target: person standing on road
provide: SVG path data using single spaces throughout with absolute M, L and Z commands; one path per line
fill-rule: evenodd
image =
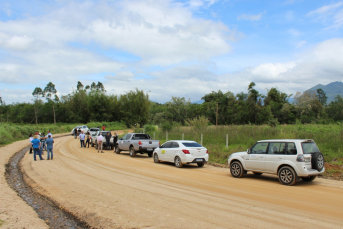
M 103 153 L 102 149 L 103 143 L 102 144 L 103 140 L 103 137 L 101 131 L 99 135 L 97 138 L 98 150 L 98 154 L 100 149 L 101 151 L 101 153 Z
M 85 141 L 84 143 L 85 138 L 85 134 L 83 132 L 82 130 L 79 136 L 81 145 L 81 149 L 84 145 L 85 148 Z
M 48 132 L 47 137 L 51 136 L 52 139 L 52 135 L 49 129 Z
M 77 137 L 77 133 L 78 131 L 76 127 L 74 129 L 74 136 L 75 140 Z
M 32 154 L 33 152 L 32 144 L 31 143 L 34 138 L 33 139 L 33 135 L 32 132 L 29 136 L 30 146 L 30 150 L 29 154 Z
M 38 155 L 40 159 L 41 160 L 45 160 L 42 157 L 40 149 L 41 145 L 41 143 L 39 139 L 38 140 L 38 135 L 35 135 L 34 138 L 31 143 L 32 143 L 32 147 L 34 152 L 34 161 L 36 161 L 36 155 Z
M 107 132 L 106 137 L 105 135 L 106 143 L 106 148 L 107 150 L 110 149 L 110 140 L 112 136 L 110 132 Z
M 41 140 L 40 138 L 42 145 L 41 143 L 41 147 L 42 155 L 44 150 L 46 151 L 46 147 L 45 142 L 46 140 L 45 133 L 42 133 L 41 138 Z
M 91 132 L 87 131 L 86 136 L 86 142 L 84 147 L 86 148 L 87 143 L 88 144 L 88 148 L 89 148 L 90 140 L 91 138 L 90 133 Z
M 103 124 L 102 130 L 105 131 L 105 126 Z
M 49 159 L 53 160 L 53 145 L 54 141 L 51 137 L 51 135 L 48 135 L 48 138 L 46 139 L 47 153 L 47 160 L 51 160 Z
M 118 136 L 116 132 L 114 132 L 113 139 L 114 150 L 115 152 L 116 143 L 118 139 Z

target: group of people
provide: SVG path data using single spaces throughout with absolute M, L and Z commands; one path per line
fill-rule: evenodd
M 42 157 L 43 153 L 43 149 L 47 151 L 47 160 L 53 160 L 53 148 L 54 140 L 52 139 L 52 135 L 50 131 L 51 130 L 48 130 L 48 133 L 45 137 L 45 133 L 42 133 L 42 134 L 37 131 L 35 134 L 36 135 L 30 134 L 29 140 L 30 142 L 30 154 L 34 153 L 34 161 L 36 161 L 36 156 L 38 155 L 40 159 L 40 160 L 44 160 Z
M 97 138 L 98 152 L 101 151 L 101 153 L 105 153 L 103 151 L 103 145 L 104 139 L 106 142 L 106 147 L 107 149 L 111 149 L 111 145 L 110 141 L 112 137 L 112 135 L 110 131 L 104 136 L 103 137 L 101 131 L 99 135 Z M 81 149 L 82 147 L 86 148 L 87 143 L 88 145 L 88 149 L 91 140 L 91 136 L 89 131 L 86 132 L 86 135 L 82 130 L 81 132 L 78 137 L 79 137 L 80 141 Z M 117 141 L 118 137 L 117 133 L 115 131 L 113 138 L 113 144 L 115 145 Z M 86 143 L 85 141 L 86 139 Z

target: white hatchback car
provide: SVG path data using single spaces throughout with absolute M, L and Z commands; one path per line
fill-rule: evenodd
M 262 173 L 266 173 L 278 175 L 280 182 L 285 185 L 294 185 L 300 178 L 304 181 L 309 182 L 313 181 L 318 175 L 325 172 L 324 163 L 324 157 L 313 140 L 309 139 L 306 140 L 302 139 L 279 139 L 277 140 L 267 140 L 259 141 L 251 148 L 244 152 L 233 153 L 229 156 L 228 163 L 230 166 L 230 170 L 233 177 L 240 178 L 249 171 L 253 172 L 256 175 L 261 175 Z
M 181 140 L 174 140 L 172 141 L 168 141 L 154 150 L 153 153 L 153 158 L 155 163 L 159 163 L 160 161 L 173 162 L 177 168 L 181 168 L 183 164 L 196 163 L 199 167 L 203 167 L 208 160 L 209 156 L 208 155 L 208 150 L 195 141 Z

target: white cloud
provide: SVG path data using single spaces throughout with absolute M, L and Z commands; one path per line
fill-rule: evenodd
M 263 16 L 264 12 L 260 12 L 262 13 L 255 15 L 243 14 L 237 17 L 238 20 L 244 20 L 257 21 L 261 20 L 262 16 Z
M 308 13 L 307 16 L 315 17 L 316 19 L 321 20 L 322 20 L 323 23 L 328 25 L 327 29 L 338 29 L 342 27 L 343 25 L 343 2 L 340 2 L 332 4 L 323 6 L 315 10 Z

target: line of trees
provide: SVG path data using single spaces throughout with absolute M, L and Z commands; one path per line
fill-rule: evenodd
M 0 114 L 1 122 L 28 123 L 50 123 L 54 122 L 71 123 L 86 123 L 92 121 L 102 122 L 123 121 L 129 127 L 137 123 L 141 125 L 148 124 L 162 125 L 166 129 L 170 129 L 174 124 L 185 125 L 194 118 L 203 117 L 207 118 L 210 124 L 228 125 L 233 124 L 267 124 L 273 125 L 282 124 L 293 124 L 297 122 L 306 123 L 329 123 L 343 121 L 343 98 L 338 95 L 332 103 L 327 104 L 327 98 L 323 90 L 309 91 L 303 93 L 297 92 L 292 102 L 289 101 L 291 96 L 274 88 L 269 89 L 266 95 L 260 94 L 255 88 L 255 82 L 248 84 L 247 93 L 242 92 L 235 95 L 231 92 L 214 91 L 201 97 L 205 101 L 201 104 L 194 104 L 184 98 L 172 97 L 170 101 L 164 104 L 151 102 L 147 93 L 137 89 L 128 92 L 122 95 L 107 95 L 104 85 L 100 82 L 85 86 L 79 81 L 74 92 L 67 95 L 63 95 L 59 98 L 54 84 L 50 81 L 43 90 L 37 86 L 32 93 L 33 97 L 33 103 L 16 103 L 8 105 L 0 98 Z

